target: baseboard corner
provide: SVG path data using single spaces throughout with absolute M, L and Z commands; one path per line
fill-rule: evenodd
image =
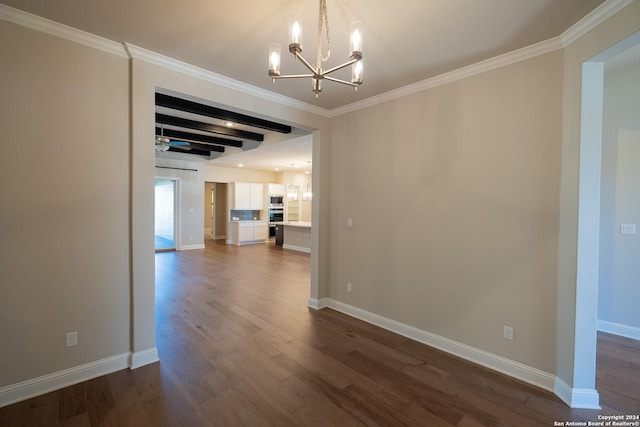
M 137 352 L 132 353 L 130 357 L 129 365 L 130 369 L 136 369 L 140 367 L 154 363 L 160 361 L 157 348 L 155 346 L 148 349 Z
M 601 409 L 599 402 L 599 395 L 596 389 L 577 389 L 570 386 L 560 378 L 556 377 L 554 392 L 558 397 L 570 407 L 574 409 Z

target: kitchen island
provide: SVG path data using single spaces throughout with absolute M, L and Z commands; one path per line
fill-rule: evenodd
M 283 228 L 284 226 L 283 235 L 283 248 L 307 253 L 311 253 L 311 222 L 307 221 L 287 221 L 280 223 Z
M 267 221 L 263 221 L 257 220 L 253 221 L 235 220 L 229 221 L 229 237 L 226 243 L 228 244 L 241 245 L 255 243 L 259 243 L 268 241 L 269 230 Z

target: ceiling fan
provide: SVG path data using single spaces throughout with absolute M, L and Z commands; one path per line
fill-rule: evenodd
M 164 136 L 163 129 L 163 124 L 161 124 L 161 134 L 155 138 L 155 147 L 156 151 L 164 152 L 168 151 L 170 147 L 180 147 L 183 149 L 188 150 L 191 148 L 187 148 L 190 144 L 185 141 L 181 141 L 171 140 L 167 137 Z

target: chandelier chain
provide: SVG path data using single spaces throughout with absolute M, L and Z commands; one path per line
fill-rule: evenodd
M 327 51 L 326 56 L 321 56 L 322 61 L 325 62 L 329 59 L 331 51 L 331 44 L 328 15 L 326 0 L 320 0 L 321 4 L 321 17 L 320 15 L 321 26 L 324 25 L 325 29 L 327 44 Z M 317 42 L 320 43 L 320 40 Z

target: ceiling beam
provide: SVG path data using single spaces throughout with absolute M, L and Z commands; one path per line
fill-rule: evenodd
M 155 93 L 155 105 L 159 106 L 196 114 L 216 118 L 222 120 L 246 125 L 272 131 L 283 133 L 291 133 L 292 127 L 287 125 L 242 114 L 226 110 L 172 96 L 159 93 Z
M 174 147 L 170 147 L 168 151 L 171 152 L 182 153 L 184 154 L 197 155 L 209 157 L 210 155 L 210 151 L 200 150 L 194 149 L 188 150 L 184 150 Z
M 198 150 L 218 152 L 220 153 L 224 153 L 225 151 L 225 147 L 214 145 L 201 144 L 197 143 L 189 142 L 189 146 L 177 146 L 174 148 L 184 148 L 185 152 L 189 152 L 189 148 Z
M 193 133 L 169 129 L 161 129 L 160 127 L 156 127 L 156 136 L 163 135 L 171 139 L 192 141 L 205 144 L 214 144 L 224 146 L 236 147 L 240 148 L 243 146 L 243 142 L 241 141 L 213 136 Z
M 167 115 L 158 113 L 156 113 L 156 123 L 158 123 L 191 129 L 209 132 L 238 138 L 251 140 L 260 142 L 264 141 L 264 135 L 262 134 L 211 124 Z

